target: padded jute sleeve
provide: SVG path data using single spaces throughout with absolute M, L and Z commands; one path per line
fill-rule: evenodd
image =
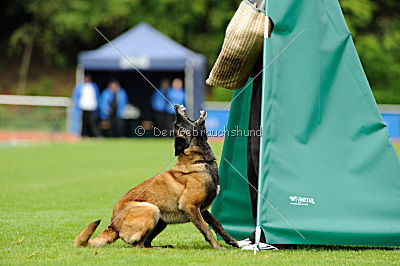
M 243 0 L 227 27 L 225 37 L 222 48 L 206 82 L 208 85 L 221 87 L 229 89 L 238 89 L 244 85 L 249 77 L 259 56 L 262 51 L 264 35 L 264 31 L 265 17 L 263 12 L 252 5 L 248 0 Z

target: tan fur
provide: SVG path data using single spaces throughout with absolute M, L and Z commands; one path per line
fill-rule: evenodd
M 129 191 L 117 202 L 113 210 L 110 226 L 102 233 L 92 240 L 88 240 L 97 228 L 99 221 L 93 223 L 84 228 L 80 234 L 75 238 L 74 246 L 90 246 L 97 247 L 104 246 L 120 238 L 127 243 L 141 247 L 151 247 L 151 240 L 164 229 L 167 224 L 191 222 L 198 228 L 213 248 L 221 248 L 212 234 L 207 224 L 210 224 L 217 233 L 222 236 L 225 242 L 233 246 L 237 246 L 237 241 L 230 237 L 215 218 L 207 210 L 207 206 L 203 206 L 207 196 L 207 189 L 213 181 L 207 164 L 202 150 L 194 142 L 179 155 L 177 163 L 173 168 L 158 175 L 146 180 Z M 215 186 L 215 191 L 219 190 Z

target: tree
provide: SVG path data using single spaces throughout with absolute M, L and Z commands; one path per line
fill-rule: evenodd
M 400 103 L 400 81 L 399 83 L 400 71 L 400 6 L 397 0 L 376 1 L 368 0 L 342 0 L 340 2 L 344 12 L 347 23 L 355 41 L 356 46 L 366 73 L 368 77 L 376 98 L 379 103 Z
M 104 44 L 104 40 L 93 28 L 97 26 L 111 39 L 117 36 L 140 22 L 145 21 L 173 39 L 193 50 L 206 55 L 209 69 L 211 68 L 221 47 L 226 27 L 241 0 L 197 0 L 193 1 L 179 0 L 58 0 L 6 0 L 6 8 L 0 9 L 0 18 L 6 26 L 0 43 L 3 47 L 5 42 L 9 43 L 9 50 L 22 56 L 20 80 L 26 79 L 29 67 L 31 56 L 38 57 L 46 64 L 59 66 L 72 67 L 76 62 L 77 53 L 81 50 L 93 49 Z M 353 37 L 362 62 L 378 102 L 383 103 L 400 102 L 400 83 L 398 79 L 400 75 L 400 32 L 400 6 L 397 0 L 376 1 L 372 0 L 340 0 L 347 22 Z

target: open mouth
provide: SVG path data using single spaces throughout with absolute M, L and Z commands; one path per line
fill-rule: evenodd
M 187 120 L 192 123 L 197 123 L 206 118 L 206 114 L 208 114 L 203 110 L 200 111 L 200 116 L 195 120 L 189 119 L 185 111 L 187 109 L 182 105 L 174 105 L 176 112 L 185 118 Z

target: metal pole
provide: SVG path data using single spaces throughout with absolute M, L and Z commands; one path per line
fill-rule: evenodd
M 186 61 L 186 66 L 184 71 L 185 73 L 185 93 L 186 111 L 188 115 L 191 119 L 195 119 L 194 114 L 194 69 L 193 64 L 190 59 Z
M 84 80 L 84 70 L 81 66 L 81 65 L 78 64 L 76 67 L 76 84 L 82 83 Z
M 71 131 L 71 127 L 72 111 L 72 100 L 70 100 L 67 107 L 66 108 L 66 133 L 72 132 Z

